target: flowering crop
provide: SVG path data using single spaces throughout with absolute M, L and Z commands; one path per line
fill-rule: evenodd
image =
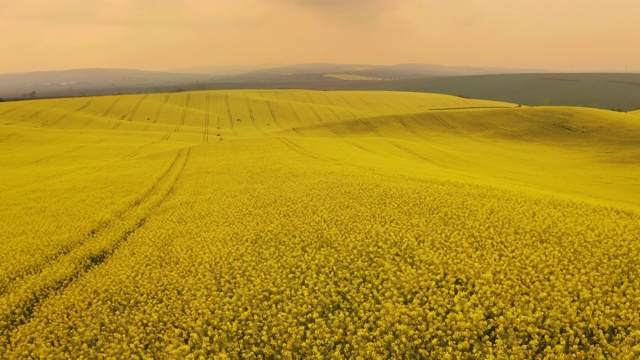
M 640 191 L 638 157 L 640 130 L 634 115 L 575 108 L 526 108 L 441 95 L 368 92 L 255 91 L 214 91 L 31 101 L 0 104 L 0 181 L 0 226 L 0 358 L 452 358 L 636 358 L 640 356 Z

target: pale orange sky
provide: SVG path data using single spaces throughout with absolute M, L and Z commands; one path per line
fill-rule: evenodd
M 101 67 L 164 70 L 202 66 L 236 65 L 287 64 L 314 62 L 365 64 L 426 63 L 453 65 L 488 66 L 551 69 L 566 71 L 619 70 L 640 71 L 640 0 L 291 0 L 0 0 L 0 73 L 22 71 Z

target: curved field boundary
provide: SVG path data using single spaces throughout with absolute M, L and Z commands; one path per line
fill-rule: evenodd
M 128 241 L 132 234 L 142 227 L 154 210 L 169 196 L 182 173 L 188 161 L 190 150 L 181 150 L 164 174 L 136 201 L 116 218 L 103 224 L 98 228 L 93 230 L 74 246 L 65 250 L 33 273 L 10 284 L 7 292 L 0 300 L 5 306 L 1 309 L 0 320 L 4 325 L 0 330 L 0 341 L 11 343 L 11 332 L 29 321 L 41 304 L 51 297 L 62 292 L 82 276 L 108 260 L 118 248 Z
M 141 97 L 134 107 L 131 114 L 128 119 L 128 121 L 132 121 L 137 112 L 139 107 L 144 100 L 148 97 L 148 94 L 145 94 L 145 95 Z

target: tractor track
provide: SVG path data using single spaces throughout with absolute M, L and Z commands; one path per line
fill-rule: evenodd
M 114 107 L 117 102 L 123 97 L 121 96 L 119 96 L 115 98 L 113 102 L 105 111 L 102 115 L 102 117 L 107 117 L 110 113 Z
M 319 122 L 338 137 L 341 138 L 344 136 L 338 132 L 332 127 L 327 123 L 321 119 L 321 118 L 315 109 L 310 105 L 309 106 L 309 107 L 312 111 L 316 117 Z
M 11 133 L 1 138 L 0 139 L 0 143 L 2 143 L 9 140 L 14 137 L 17 136 L 17 133 Z
M 29 115 L 23 119 L 14 122 L 6 125 L 13 125 L 33 119 L 37 117 L 42 113 L 45 111 L 56 108 L 59 105 L 67 101 L 69 99 L 64 99 L 60 101 L 49 107 L 41 109 L 30 115 Z
M 191 98 L 191 94 L 188 94 L 187 96 L 185 105 L 181 115 L 181 117 L 179 125 L 175 128 L 174 132 L 178 133 L 180 130 L 180 129 L 185 123 L 186 116 L 190 105 Z
M 157 123 L 162 110 L 164 107 L 168 102 L 169 98 L 169 94 L 167 93 L 163 101 L 157 109 L 152 122 L 147 123 L 143 129 L 143 132 L 147 132 L 151 125 Z
M 230 129 L 232 130 L 235 136 L 237 136 L 238 135 L 233 122 L 232 112 L 231 111 L 229 99 L 229 95 L 227 94 L 225 94 L 225 99 L 228 117 Z
M 148 96 L 148 94 L 145 94 L 145 95 L 141 97 L 134 107 L 131 114 L 128 119 L 128 121 L 132 121 L 136 114 L 141 104 Z
M 209 141 L 209 133 L 210 113 L 209 108 L 210 102 L 210 98 L 208 93 L 206 94 L 205 95 L 205 109 L 204 124 L 203 139 L 203 143 L 208 145 Z
M 269 109 L 271 116 L 274 122 L 278 127 L 282 128 L 282 127 L 277 119 L 277 118 L 274 111 L 273 110 L 272 106 L 271 101 L 268 100 L 267 103 L 267 105 Z
M 113 219 L 104 222 L 92 230 L 78 241 L 49 259 L 38 267 L 30 269 L 29 273 L 19 278 L 15 277 L 2 294 L 7 306 L 0 312 L 0 319 L 5 325 L 0 330 L 0 340 L 10 345 L 12 331 L 29 322 L 39 307 L 50 298 L 63 292 L 80 278 L 110 259 L 117 250 L 128 241 L 131 236 L 143 226 L 156 208 L 171 194 L 189 159 L 190 149 L 179 152 L 159 179 L 137 200 Z
M 43 123 L 43 126 L 50 127 L 58 124 L 59 123 L 72 113 L 67 112 L 54 121 L 47 123 Z M 89 105 L 96 99 L 92 98 L 84 104 L 73 112 L 74 113 L 80 112 L 89 106 Z

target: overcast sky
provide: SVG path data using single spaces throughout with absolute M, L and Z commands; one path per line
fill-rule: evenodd
M 581 71 L 596 70 L 640 71 L 640 0 L 0 0 L 0 73 L 22 71 L 100 67 L 163 70 L 204 66 L 283 64 L 319 62 L 366 64 L 429 63 L 448 65 L 493 66 Z

